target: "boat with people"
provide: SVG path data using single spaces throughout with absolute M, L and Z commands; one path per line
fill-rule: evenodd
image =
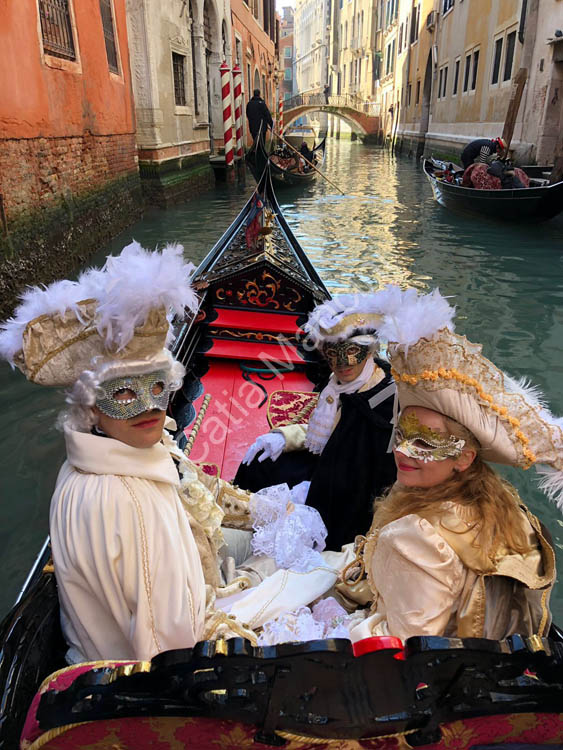
M 375 636 L 354 645 L 343 637 L 258 647 L 242 637 L 204 641 L 191 648 L 164 651 L 149 662 L 123 660 L 66 665 L 56 583 L 47 539 L 15 606 L 0 625 L 0 748 L 16 748 L 25 722 L 21 747 L 27 750 L 102 747 L 142 750 L 149 747 L 238 748 L 286 746 L 290 750 L 338 747 L 389 750 L 408 746 L 436 750 L 494 745 L 498 747 L 553 746 L 563 738 L 563 633 L 553 624 L 547 637 L 514 635 L 502 640 L 416 636 L 403 643 L 395 637 Z M 248 444 L 270 427 L 306 419 L 307 408 L 328 371 L 317 352 L 303 346 L 300 334 L 307 313 L 331 296 L 294 236 L 279 207 L 266 169 L 252 197 L 196 270 L 193 281 L 199 297 L 197 311 L 176 323 L 173 355 L 187 367 L 184 382 L 170 403 L 180 446 L 207 473 L 231 479 Z
M 303 125 L 299 126 L 293 125 L 283 134 L 286 140 L 292 145 L 299 148 L 304 140 L 309 148 L 313 148 L 316 138 L 316 133 L 314 128 L 308 125 Z
M 277 186 L 284 185 L 290 186 L 305 185 L 314 182 L 319 174 L 316 170 L 321 168 L 324 162 L 326 146 L 326 138 L 323 138 L 319 144 L 308 147 L 302 151 L 293 145 L 280 140 L 277 146 L 269 154 L 261 139 L 257 138 L 247 155 L 247 161 L 255 179 L 259 181 L 267 164 L 270 163 L 271 178 Z
M 535 166 L 512 169 L 521 175 L 524 187 L 503 189 L 501 179 L 487 174 L 487 164 L 471 164 L 466 171 L 456 164 L 432 158 L 423 161 L 423 171 L 431 186 L 434 197 L 438 203 L 446 208 L 486 216 L 490 218 L 517 221 L 539 222 L 551 219 L 563 211 L 563 180 L 550 185 L 548 168 Z M 475 169 L 482 173 L 470 175 Z

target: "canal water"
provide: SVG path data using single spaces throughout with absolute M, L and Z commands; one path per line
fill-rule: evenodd
M 278 197 L 290 225 L 332 293 L 352 290 L 369 291 L 390 281 L 428 291 L 436 285 L 458 305 L 457 330 L 484 345 L 484 353 L 513 376 L 528 375 L 544 392 L 554 412 L 563 416 L 563 217 L 535 227 L 493 222 L 451 213 L 436 204 L 418 164 L 409 159 L 393 157 L 389 152 L 347 141 L 330 141 L 324 169 L 345 195 L 321 179 L 309 188 L 280 191 Z M 56 415 L 64 403 L 61 394 L 30 384 L 0 362 L 0 392 L 2 420 L 0 426 L 0 617 L 10 608 L 47 533 L 49 499 L 64 452 L 61 434 L 55 428 Z M 100 251 L 95 260 L 101 263 L 107 254 L 117 252 L 134 238 L 150 249 L 174 241 L 184 245 L 186 256 L 197 264 L 235 216 L 253 187 L 250 176 L 246 187 L 218 189 L 168 211 L 154 210 Z M 529 472 L 505 471 L 532 509 L 545 521 L 553 535 L 561 571 L 563 567 L 563 515 L 535 488 L 533 468 Z M 563 623 L 563 584 L 558 583 L 552 602 L 556 622 Z

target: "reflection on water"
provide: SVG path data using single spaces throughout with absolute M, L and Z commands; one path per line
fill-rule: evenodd
M 510 225 L 451 213 L 434 202 L 429 186 L 416 163 L 358 143 L 331 141 L 328 145 L 324 171 L 347 195 L 341 195 L 321 179 L 311 187 L 281 191 L 277 197 L 292 228 L 331 291 L 370 290 L 389 281 L 426 290 L 436 285 L 458 305 L 457 330 L 484 345 L 484 353 L 513 376 L 528 375 L 545 393 L 554 411 L 563 415 L 563 273 L 563 217 L 534 226 Z M 4 416 L 0 433 L 0 578 L 0 614 L 10 606 L 47 532 L 49 498 L 63 454 L 62 438 L 53 425 L 63 402 L 61 395 L 28 383 L 1 364 L 0 379 Z M 98 262 L 109 252 L 117 253 L 133 237 L 149 249 L 171 242 L 182 243 L 190 260 L 199 262 L 235 216 L 252 187 L 250 180 L 247 187 L 234 190 L 220 189 L 168 211 L 153 210 L 99 253 Z M 506 471 L 532 509 L 539 514 L 552 531 L 561 566 L 563 562 L 563 516 L 534 487 L 534 469 L 528 472 Z M 559 587 L 552 600 L 556 621 L 563 623 L 563 589 Z

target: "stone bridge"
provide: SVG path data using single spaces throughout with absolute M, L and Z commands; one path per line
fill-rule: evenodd
M 380 103 L 364 101 L 352 95 L 299 94 L 289 99 L 284 101 L 284 130 L 288 129 L 292 122 L 309 113 L 317 111 L 326 112 L 343 118 L 363 140 L 373 140 L 378 138 L 381 128 Z

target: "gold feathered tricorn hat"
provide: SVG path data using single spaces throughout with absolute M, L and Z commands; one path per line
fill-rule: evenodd
M 480 442 L 482 459 L 526 469 L 534 465 L 541 476 L 540 487 L 563 508 L 563 421 L 550 413 L 540 393 L 524 379 L 517 381 L 499 369 L 482 354 L 482 346 L 471 342 L 464 336 L 454 333 L 453 319 L 455 311 L 437 290 L 425 295 L 412 290 L 402 291 L 396 288 L 391 304 L 383 314 L 378 329 L 379 336 L 388 342 L 387 352 L 397 386 L 400 407 L 422 406 L 444 414 L 465 426 Z
M 12 318 L 0 325 L 0 356 L 19 368 L 30 381 L 43 385 L 71 386 L 84 371 L 112 365 L 112 377 L 134 365 L 135 373 L 169 367 L 171 359 L 166 347 L 172 314 L 197 309 L 198 301 L 189 281 L 195 266 L 184 261 L 181 245 L 168 245 L 161 251 L 149 252 L 133 241 L 117 257 L 109 256 L 102 269 L 89 268 L 75 281 L 59 281 L 43 288 L 33 286 L 25 292 Z

